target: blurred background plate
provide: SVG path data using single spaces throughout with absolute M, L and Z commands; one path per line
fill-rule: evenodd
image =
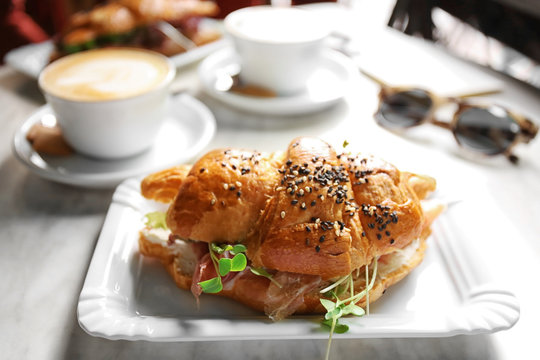
M 49 62 L 50 56 L 54 49 L 54 45 L 52 39 L 44 42 L 26 45 L 12 50 L 7 53 L 4 59 L 5 63 L 18 71 L 36 79 L 41 71 Z M 185 52 L 170 57 L 173 63 L 178 67 L 187 65 L 202 59 L 213 52 L 222 48 L 228 45 L 229 41 L 223 37 L 213 42 L 197 47 Z M 204 23 L 206 27 L 214 29 L 222 33 L 221 21 L 206 18 Z

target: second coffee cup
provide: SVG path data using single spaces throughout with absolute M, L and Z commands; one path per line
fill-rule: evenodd
M 240 62 L 240 79 L 243 83 L 262 87 L 274 91 L 280 96 L 294 95 L 304 90 L 308 79 L 315 71 L 320 63 L 325 39 L 329 34 L 329 30 L 320 19 L 318 15 L 307 10 L 295 8 L 286 8 L 267 6 L 254 6 L 241 9 L 231 13 L 224 19 L 225 31 L 232 40 Z

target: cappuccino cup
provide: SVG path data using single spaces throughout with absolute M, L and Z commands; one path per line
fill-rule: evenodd
M 166 115 L 169 98 L 169 86 L 174 78 L 176 70 L 168 58 L 157 53 L 139 49 L 110 48 L 87 51 L 67 56 L 48 65 L 40 74 L 38 83 L 48 103 L 53 110 L 66 142 L 81 154 L 103 159 L 114 159 L 132 156 L 142 152 L 152 145 Z
M 271 90 L 282 96 L 293 95 L 305 90 L 307 81 L 320 64 L 324 43 L 330 31 L 318 14 L 298 8 L 289 7 L 254 6 L 241 9 L 230 13 L 224 20 L 225 32 L 232 40 L 241 68 L 239 75 L 240 81 L 248 85 L 254 85 Z

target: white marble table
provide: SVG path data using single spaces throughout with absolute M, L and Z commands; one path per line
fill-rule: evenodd
M 87 335 L 78 325 L 76 314 L 78 297 L 114 190 L 92 190 L 56 184 L 40 178 L 30 172 L 16 160 L 11 151 L 11 137 L 23 120 L 44 103 L 35 81 L 3 66 L 0 70 L 0 235 L 0 294 L 0 359 L 141 359 L 145 358 L 180 359 L 226 359 L 323 359 L 326 344 L 324 340 L 298 340 L 165 343 L 111 341 Z M 216 102 L 200 92 L 194 65 L 181 69 L 176 85 L 204 101 L 217 116 L 218 134 L 206 148 L 235 145 L 269 151 L 284 148 L 293 137 L 300 135 L 319 136 L 337 146 L 347 139 L 352 149 L 377 154 L 401 167 L 434 175 L 447 196 L 462 199 L 467 197 L 489 199 L 487 203 L 478 203 L 478 223 L 501 234 L 510 232 L 511 236 L 497 241 L 506 244 L 495 252 L 506 252 L 505 263 L 499 265 L 506 270 L 507 286 L 514 291 L 521 303 L 521 319 L 512 329 L 494 334 L 438 338 L 334 340 L 333 359 L 369 358 L 380 359 L 523 359 L 536 357 L 540 295 L 535 277 L 540 271 L 540 139 L 517 150 L 522 162 L 516 167 L 501 159 L 481 160 L 464 157 L 457 151 L 451 135 L 430 127 L 412 131 L 404 136 L 394 135 L 376 126 L 371 116 L 376 106 L 377 87 L 359 75 L 347 97 L 335 107 L 314 115 L 280 118 L 243 113 Z M 513 107 L 540 122 L 540 93 L 536 90 L 484 69 L 466 65 L 438 50 L 429 48 L 427 52 L 466 82 L 472 72 L 503 83 L 503 91 L 489 99 Z M 409 41 L 400 37 L 380 35 L 379 41 L 367 41 L 365 51 L 375 52 L 381 44 L 390 44 L 394 41 L 405 44 Z M 503 215 L 497 223 L 491 221 L 485 208 Z M 376 32 L 369 35 L 371 40 L 378 36 Z

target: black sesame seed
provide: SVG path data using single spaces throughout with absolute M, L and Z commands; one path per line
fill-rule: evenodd
M 380 240 L 381 240 L 382 237 L 380 233 L 377 234 L 377 239 Z
M 390 240 L 390 244 L 392 244 L 396 241 L 393 239 L 392 239 Z
M 206 170 L 204 167 L 200 169 L 199 172 L 202 173 Z
M 306 246 L 309 246 L 310 244 L 310 239 L 308 238 L 306 238 L 305 241 Z
M 229 188 L 230 191 L 235 191 L 236 189 L 237 188 L 233 185 L 229 186 Z
M 316 252 L 319 252 L 320 251 L 320 247 L 318 244 L 315 248 Z
M 315 206 L 316 205 L 316 201 L 314 199 L 311 203 L 311 206 Z
M 325 235 L 323 235 L 319 238 L 319 242 L 321 242 L 321 243 L 325 241 Z
M 390 232 L 388 231 L 389 230 L 385 231 L 385 234 L 388 236 L 390 236 Z
M 296 205 L 298 202 L 298 200 L 296 199 L 292 200 L 291 203 L 292 205 Z
M 367 234 L 363 231 L 361 234 L 362 237 L 365 237 L 366 235 Z
M 241 191 L 239 191 L 236 193 L 238 198 L 239 197 L 241 196 Z
M 307 232 L 311 232 L 311 228 L 308 226 L 306 226 L 306 230 Z

